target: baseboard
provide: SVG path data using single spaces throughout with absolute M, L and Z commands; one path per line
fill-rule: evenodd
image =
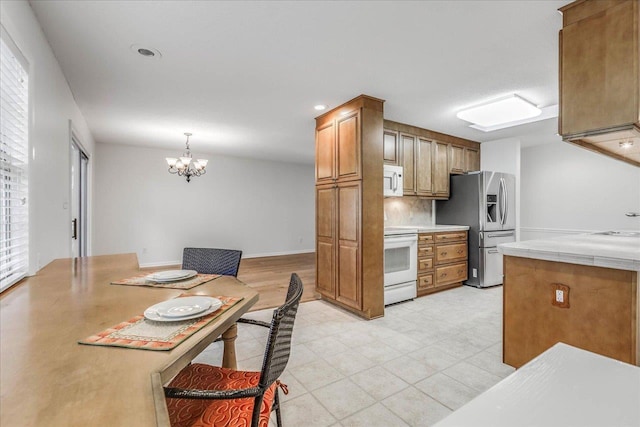
M 297 254 L 312 253 L 316 251 L 313 249 L 305 249 L 303 250 L 292 251 L 276 252 L 263 253 L 253 254 L 243 254 L 242 259 L 270 257 L 277 256 L 295 255 Z M 181 260 L 177 260 L 173 261 L 153 262 L 144 263 L 140 263 L 139 266 L 141 268 L 148 268 L 163 267 L 181 265 Z

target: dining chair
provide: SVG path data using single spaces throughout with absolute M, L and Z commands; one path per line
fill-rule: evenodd
M 271 412 L 275 410 L 278 427 L 282 427 L 278 386 L 287 394 L 286 386 L 278 380 L 285 368 L 290 355 L 292 331 L 298 307 L 303 291 L 303 285 L 297 274 L 292 273 L 285 301 L 283 305 L 273 311 L 271 323 L 250 319 L 239 319 L 238 322 L 269 328 L 267 343 L 261 372 L 240 371 L 198 363 L 192 364 L 183 369 L 165 388 L 165 393 L 171 426 L 175 427 L 208 426 L 221 426 L 230 425 L 232 421 L 234 426 L 268 427 Z
M 242 255 L 242 251 L 229 249 L 207 248 L 198 248 L 188 247 L 183 250 L 182 270 L 195 270 L 199 273 L 204 274 L 216 274 L 227 275 L 237 277 L 237 276 Z

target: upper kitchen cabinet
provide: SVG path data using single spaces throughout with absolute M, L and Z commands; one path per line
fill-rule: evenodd
M 385 129 L 383 136 L 383 159 L 385 164 L 394 165 L 398 165 L 399 159 L 399 153 L 398 132 L 390 131 Z
M 461 174 L 480 170 L 480 161 L 479 148 L 473 148 L 460 146 L 451 144 L 450 147 L 450 152 L 449 156 L 450 162 L 450 174 Z
M 464 165 L 465 163 L 465 172 L 480 171 L 480 153 L 479 149 L 465 148 L 464 154 L 465 160 Z
M 449 156 L 450 160 L 450 174 L 461 174 L 465 172 L 465 164 L 464 147 L 454 145 L 450 145 L 450 152 Z
M 400 164 L 403 168 L 403 194 L 415 194 L 416 188 L 416 161 L 415 156 L 416 150 L 415 146 L 417 139 L 417 137 L 413 135 L 404 133 L 400 133 L 400 146 L 401 160 Z
M 403 166 L 403 192 L 405 196 L 416 196 L 434 199 L 447 199 L 449 195 L 449 173 L 464 173 L 470 171 L 479 170 L 479 162 L 480 144 L 475 142 L 396 122 L 385 120 L 385 135 L 397 135 L 398 151 L 398 165 Z
M 339 181 L 357 180 L 361 178 L 361 131 L 360 127 L 361 113 L 358 108 L 352 111 L 346 110 L 336 117 L 330 117 L 323 121 L 322 126 L 316 129 L 316 184 Z
M 640 90 L 639 67 L 640 9 L 638 0 L 579 0 L 559 9 L 563 14 L 563 28 L 560 33 L 560 103 L 559 134 L 567 141 L 635 165 L 640 167 Z
M 316 274 L 317 282 L 316 289 L 324 299 L 368 319 L 379 317 L 384 314 L 383 273 L 383 162 L 398 161 L 398 135 L 383 132 L 383 100 L 362 95 L 316 118 Z

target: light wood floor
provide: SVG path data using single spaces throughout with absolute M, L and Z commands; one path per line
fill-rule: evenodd
M 319 299 L 320 295 L 315 290 L 315 253 L 305 253 L 292 255 L 242 259 L 239 270 L 238 279 L 242 281 L 259 292 L 259 301 L 252 307 L 251 311 L 277 307 L 284 302 L 291 274 L 295 272 L 303 282 L 304 288 L 301 302 Z

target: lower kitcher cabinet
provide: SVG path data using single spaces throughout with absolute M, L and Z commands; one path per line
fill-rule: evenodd
M 345 183 L 321 185 L 316 188 L 316 290 L 324 296 L 358 310 L 362 309 L 361 241 L 361 181 L 354 181 Z
M 418 260 L 417 289 L 418 297 L 461 285 L 467 278 L 468 252 L 467 231 L 452 231 L 450 232 L 426 233 L 420 233 L 418 237 Z

